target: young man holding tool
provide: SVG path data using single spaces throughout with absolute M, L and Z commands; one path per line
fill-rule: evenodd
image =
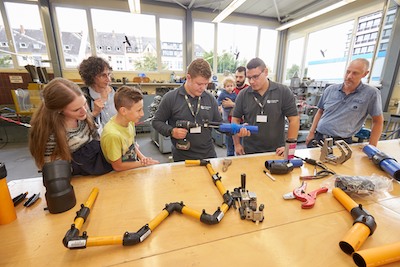
M 197 127 L 188 129 L 176 126 L 177 121 L 186 121 L 196 123 L 201 125 L 205 122 L 222 122 L 221 116 L 218 110 L 218 105 L 216 99 L 209 93 L 206 90 L 211 74 L 211 69 L 209 63 L 203 59 L 197 58 L 189 65 L 186 76 L 186 82 L 180 87 L 165 94 L 153 119 L 152 125 L 156 131 L 165 136 L 171 136 L 172 148 L 172 153 L 174 161 L 183 161 L 189 159 L 202 159 L 213 158 L 217 157 L 211 135 L 211 128 Z

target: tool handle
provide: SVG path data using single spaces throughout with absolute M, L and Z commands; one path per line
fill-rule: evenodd
M 188 166 L 195 166 L 193 165 L 201 166 L 205 166 L 209 163 L 211 163 L 207 160 L 185 160 L 185 165 Z
M 246 186 L 246 174 L 242 173 L 244 174 L 241 174 L 241 189 L 244 190 L 245 190 Z
M 257 134 L 258 132 L 258 126 L 248 125 L 239 124 L 229 123 L 224 123 L 220 125 L 218 130 L 221 132 L 226 133 L 236 134 L 241 130 L 239 129 L 244 128 L 251 132 L 253 134 Z
M 320 188 L 309 193 L 308 193 L 311 197 L 316 198 L 317 196 L 318 195 L 322 193 L 326 193 L 328 190 L 328 188 L 326 187 L 322 187 Z
M 14 206 L 16 206 L 23 201 L 26 197 L 28 193 L 29 192 L 24 192 L 26 193 L 21 193 L 21 194 L 13 198 L 13 202 Z
M 176 122 L 176 127 L 179 128 L 183 128 L 188 130 L 192 128 L 195 128 L 199 126 L 200 125 L 194 122 L 183 120 L 179 120 L 177 121 Z

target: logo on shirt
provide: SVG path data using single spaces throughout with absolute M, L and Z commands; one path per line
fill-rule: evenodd
M 211 106 L 207 106 L 201 105 L 201 107 L 199 107 L 203 110 L 207 110 L 208 112 L 211 108 Z
M 270 104 L 278 103 L 280 101 L 278 100 L 267 100 L 268 101 L 265 103 Z
M 137 156 L 134 142 L 129 148 L 127 152 L 123 155 L 121 160 L 123 161 L 121 162 L 128 162 L 137 161 Z

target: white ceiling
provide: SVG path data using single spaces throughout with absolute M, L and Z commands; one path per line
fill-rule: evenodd
M 294 19 L 297 19 L 324 8 L 328 6 L 341 1 L 342 0 L 248 0 L 238 8 L 234 13 L 276 19 L 279 23 L 284 23 Z M 164 2 L 162 3 L 186 9 L 197 10 L 208 10 L 216 15 L 230 4 L 233 0 L 141 0 L 147 3 L 151 3 Z

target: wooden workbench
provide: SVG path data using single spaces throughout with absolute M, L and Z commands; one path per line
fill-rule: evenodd
M 350 256 L 340 250 L 338 243 L 351 227 L 354 219 L 329 192 L 318 196 L 315 206 L 311 209 L 301 209 L 299 200 L 283 200 L 282 195 L 300 186 L 299 175 L 313 174 L 313 167 L 307 164 L 286 175 L 275 175 L 277 181 L 272 181 L 263 173 L 265 160 L 277 158 L 272 153 L 235 157 L 227 172 L 222 172 L 222 159 L 211 159 L 213 168 L 221 174 L 223 184 L 229 191 L 240 186 L 240 173 L 247 173 L 247 189 L 257 194 L 258 204 L 264 203 L 264 221 L 258 224 L 239 218 L 238 211 L 231 208 L 219 224 L 206 225 L 191 217 L 175 212 L 159 225 L 143 243 L 127 247 L 119 245 L 92 247 L 72 251 L 63 246 L 62 239 L 72 223 L 81 203 L 85 203 L 93 187 L 99 188 L 99 195 L 83 228 L 89 236 L 107 236 L 122 235 L 125 231 L 136 232 L 161 212 L 166 203 L 182 201 L 190 208 L 212 214 L 223 201 L 206 168 L 201 166 L 186 167 L 183 163 L 162 164 L 134 170 L 109 174 L 98 177 L 80 177 L 71 179 L 78 203 L 74 208 L 61 214 L 50 214 L 42 209 L 46 206 L 45 191 L 40 178 L 12 181 L 9 185 L 12 197 L 27 190 L 31 194 L 41 192 L 42 198 L 30 208 L 24 208 L 21 203 L 17 208 L 17 220 L 7 225 L 0 225 L 0 266 L 214 266 L 356 266 Z M 400 184 L 393 180 L 393 192 L 381 194 L 376 198 L 353 199 L 361 204 L 375 217 L 378 226 L 374 234 L 368 238 L 361 248 L 365 249 L 399 242 L 400 200 Z M 353 157 L 342 165 L 330 167 L 339 174 L 356 175 L 388 175 L 371 162 L 361 150 L 359 145 L 353 145 Z M 399 140 L 379 142 L 378 149 L 400 161 Z M 320 149 L 296 150 L 297 156 L 319 159 Z M 311 191 L 327 183 L 327 178 L 309 181 L 307 191 Z M 386 266 L 399 266 L 397 262 Z

